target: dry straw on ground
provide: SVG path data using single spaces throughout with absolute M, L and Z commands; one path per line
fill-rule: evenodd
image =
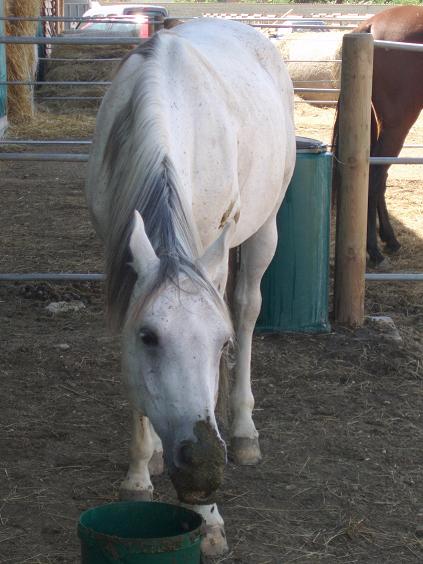
M 9 81 L 16 80 L 34 80 L 36 68 L 36 45 L 9 44 L 6 49 L 7 65 L 7 78 Z M 23 122 L 33 115 L 34 110 L 33 93 L 33 87 L 21 85 L 8 85 L 7 109 L 8 119 L 10 123 L 16 123 Z M 8 0 L 6 3 L 6 16 L 38 16 L 40 13 L 40 0 Z M 36 34 L 37 24 L 33 22 L 21 21 L 6 21 L 6 34 L 12 36 L 30 36 Z
M 18 139 L 90 139 L 93 135 L 95 124 L 95 113 L 76 112 L 69 114 L 58 114 L 46 111 L 37 111 L 33 119 L 23 123 L 12 125 L 8 131 L 8 137 Z

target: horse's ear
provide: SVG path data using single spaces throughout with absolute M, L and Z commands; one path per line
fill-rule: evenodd
M 130 235 L 129 247 L 132 254 L 132 266 L 139 277 L 143 277 L 159 264 L 159 259 L 154 250 L 146 233 L 143 220 L 141 216 L 137 210 L 135 210 L 131 236 Z
M 226 273 L 228 264 L 227 260 L 231 242 L 235 229 L 235 220 L 229 220 L 224 227 L 222 232 L 219 236 L 217 240 L 208 247 L 200 260 L 200 264 L 206 271 L 213 282 L 217 283 L 223 269 Z

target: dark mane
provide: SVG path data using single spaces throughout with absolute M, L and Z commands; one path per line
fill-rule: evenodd
M 135 86 L 127 104 L 115 115 L 104 153 L 103 166 L 108 185 L 105 189 L 110 196 L 108 231 L 106 242 L 106 297 L 110 324 L 115 329 L 122 328 L 137 277 L 131 265 L 132 257 L 128 246 L 132 227 L 134 209 L 138 210 L 143 218 L 147 235 L 160 260 L 159 275 L 150 293 L 154 292 L 167 281 L 177 282 L 181 273 L 208 290 L 221 303 L 220 298 L 206 276 L 197 266 L 200 248 L 197 231 L 193 223 L 189 209 L 184 201 L 177 173 L 166 148 L 166 132 L 158 100 L 160 96 L 160 76 L 157 52 L 160 42 L 157 35 L 131 53 L 143 56 Z

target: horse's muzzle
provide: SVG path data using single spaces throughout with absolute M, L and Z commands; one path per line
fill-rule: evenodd
M 210 496 L 216 491 L 223 481 L 224 468 L 226 463 L 226 447 L 211 424 L 205 421 L 200 421 L 195 425 L 194 432 L 197 441 L 183 441 L 178 447 L 173 460 L 169 465 L 170 476 L 180 501 L 191 504 L 202 504 L 210 502 Z

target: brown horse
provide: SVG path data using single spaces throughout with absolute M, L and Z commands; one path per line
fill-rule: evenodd
M 372 99 L 371 156 L 387 156 L 396 157 L 401 150 L 408 132 L 417 119 L 423 106 L 423 52 L 401 51 L 375 47 L 374 56 Z M 374 165 L 370 167 L 369 186 L 367 242 L 367 250 L 371 263 L 376 265 L 382 262 L 384 257 L 378 248 L 377 237 L 377 214 L 379 218 L 379 234 L 388 252 L 396 252 L 400 246 L 390 222 L 385 200 L 386 184 L 389 165 Z M 412 43 L 423 43 L 423 7 L 411 6 L 401 6 L 392 8 L 379 13 L 354 29 L 352 33 L 371 33 L 376 40 L 381 40 Z M 338 119 L 336 119 L 334 131 L 334 144 L 336 148 Z

